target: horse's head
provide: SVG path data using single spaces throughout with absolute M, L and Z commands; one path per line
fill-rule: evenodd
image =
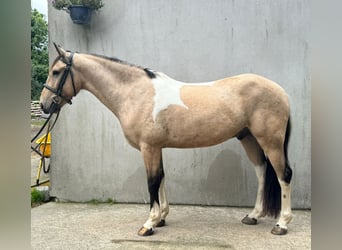
M 73 64 L 73 59 L 74 53 L 65 51 L 64 49 L 54 43 L 54 45 L 58 53 L 58 55 L 51 67 L 50 66 L 48 77 L 40 96 L 40 103 L 41 107 L 45 113 L 54 113 L 58 111 L 63 105 L 67 103 L 71 104 L 72 97 L 76 95 L 80 88 L 79 84 L 75 80 L 72 68 Z

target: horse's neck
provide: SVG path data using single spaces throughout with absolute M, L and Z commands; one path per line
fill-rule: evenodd
M 125 103 L 126 98 L 134 83 L 144 76 L 143 71 L 137 68 L 131 66 L 113 62 L 109 60 L 88 55 L 84 55 L 86 60 L 80 60 L 81 64 L 80 69 L 82 77 L 82 88 L 92 93 L 120 119 L 120 112 Z

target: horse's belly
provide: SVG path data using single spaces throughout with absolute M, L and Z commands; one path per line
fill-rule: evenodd
M 204 147 L 216 145 L 225 141 L 234 136 L 233 134 L 229 134 L 229 135 L 226 134 L 218 136 L 210 136 L 203 134 L 201 135 L 186 136 L 182 136 L 180 135 L 179 137 L 175 136 L 174 137 L 169 139 L 165 145 L 163 145 L 164 147 L 177 148 L 189 148 Z
M 168 128 L 165 130 L 167 139 L 164 147 L 188 148 L 199 147 L 203 147 L 215 145 L 223 142 L 235 136 L 243 127 L 242 123 L 238 122 L 234 122 L 226 117 L 226 119 L 219 116 L 214 117 L 209 117 L 202 119 L 179 119 L 178 122 L 173 122 L 164 127 Z

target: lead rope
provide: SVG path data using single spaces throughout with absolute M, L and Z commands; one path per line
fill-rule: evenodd
M 46 169 L 45 158 L 45 150 L 46 150 L 49 133 L 51 132 L 55 125 L 59 116 L 60 111 L 58 111 L 55 118 L 53 122 L 52 123 L 51 117 L 55 114 L 50 114 L 49 116 L 43 125 L 38 132 L 31 140 L 31 149 L 41 157 L 40 161 L 41 161 L 43 168 L 44 173 L 48 173 L 50 169 L 50 163 Z M 36 139 L 42 132 L 47 125 L 48 125 L 47 129 L 44 139 L 34 147 L 33 148 L 32 144 Z M 41 151 L 38 150 L 38 149 L 43 143 L 43 150 Z M 40 185 L 39 184 L 39 178 L 37 178 L 37 181 L 36 186 Z M 38 169 L 39 174 L 38 175 L 39 177 L 40 173 L 40 169 Z

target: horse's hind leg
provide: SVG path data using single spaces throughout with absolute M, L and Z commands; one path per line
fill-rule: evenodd
M 141 146 L 141 150 L 143 157 L 146 169 L 148 182 L 148 188 L 150 195 L 150 212 L 148 220 L 144 223 L 143 227 L 137 232 L 141 236 L 147 236 L 153 234 L 153 228 L 157 226 L 161 226 L 165 225 L 165 218 L 167 215 L 169 210 L 168 205 L 165 194 L 164 187 L 164 173 L 162 161 L 161 148 L 154 147 L 145 144 Z
M 262 133 L 254 133 L 252 128 L 250 129 L 265 153 L 266 157 L 266 170 L 263 200 L 263 206 L 264 214 L 276 217 L 279 215 L 279 209 L 280 211 L 280 216 L 276 225 L 271 231 L 273 234 L 282 235 L 287 233 L 287 224 L 292 220 L 291 201 L 291 190 L 290 183 L 292 176 L 292 171 L 288 163 L 287 154 L 287 147 L 290 131 L 290 122 L 285 123 L 279 118 L 276 123 L 274 119 L 272 126 L 265 126 Z
M 264 190 L 265 174 L 265 170 L 264 159 L 265 159 L 263 151 L 253 135 L 250 132 L 246 127 L 237 137 L 239 139 L 243 146 L 250 161 L 255 165 L 255 169 L 258 181 L 258 186 L 257 195 L 254 208 L 252 212 L 242 219 L 243 224 L 253 225 L 257 224 L 258 219 L 263 216 L 263 196 Z
M 281 203 L 280 216 L 276 225 L 271 232 L 277 235 L 282 235 L 287 233 L 287 227 L 288 223 L 292 220 L 291 199 L 291 188 L 290 183 L 292 175 L 292 170 L 288 165 L 283 152 L 282 147 L 279 146 L 277 149 L 268 150 L 267 155 L 275 171 L 278 181 L 280 185 L 281 193 Z

